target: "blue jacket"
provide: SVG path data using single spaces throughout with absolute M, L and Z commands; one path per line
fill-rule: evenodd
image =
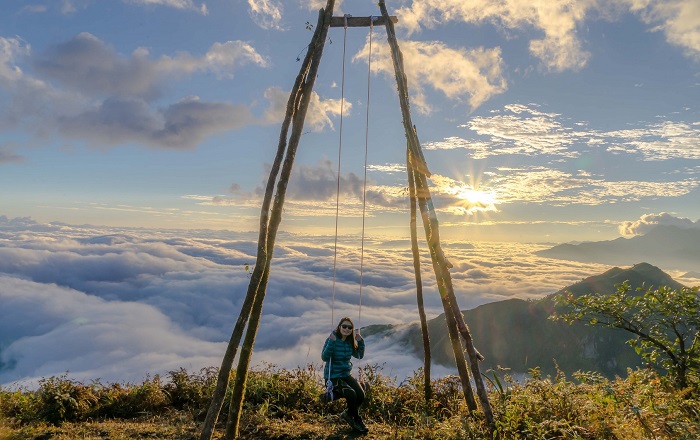
M 335 341 L 330 339 L 330 337 L 326 339 L 321 355 L 322 360 L 326 363 L 324 370 L 324 380 L 332 379 L 350 376 L 352 368 L 351 356 L 361 360 L 364 356 L 365 346 L 364 338 L 358 341 L 358 349 L 353 349 L 351 341 L 343 341 L 341 336 L 334 332 L 336 337 Z

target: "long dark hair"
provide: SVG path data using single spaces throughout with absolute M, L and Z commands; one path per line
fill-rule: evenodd
M 341 327 L 342 323 L 346 322 L 346 321 L 350 323 L 352 326 L 352 330 L 350 336 L 349 335 L 353 349 L 357 350 L 358 346 L 357 342 L 355 338 L 355 330 L 354 323 L 351 318 L 347 317 L 343 317 L 339 322 L 336 328 L 335 333 L 342 339 Z

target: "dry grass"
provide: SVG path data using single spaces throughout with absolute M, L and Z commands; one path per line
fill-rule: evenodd
M 58 440 L 71 440 L 75 439 L 94 440 L 126 440 L 137 439 L 188 440 L 197 438 L 197 424 L 186 414 L 173 411 L 167 414 L 155 416 L 146 416 L 132 420 L 103 420 L 79 422 L 67 422 L 58 426 L 45 423 L 39 423 L 13 427 L 5 426 L 0 426 L 0 440 L 41 440 L 45 439 Z

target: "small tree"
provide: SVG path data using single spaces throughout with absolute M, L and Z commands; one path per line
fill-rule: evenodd
M 617 292 L 610 295 L 590 294 L 575 297 L 569 291 L 554 298 L 560 307 L 560 311 L 551 317 L 568 322 L 580 321 L 589 324 L 621 329 L 636 335 L 628 342 L 649 365 L 658 370 L 665 370 L 673 381 L 676 388 L 685 389 L 693 378 L 697 381 L 700 370 L 700 297 L 698 293 L 698 287 L 673 289 L 664 285 L 656 290 L 650 289 L 641 294 L 631 293 L 630 283 L 626 282 L 616 286 Z

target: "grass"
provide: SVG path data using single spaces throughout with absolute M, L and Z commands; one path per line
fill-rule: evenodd
M 318 398 L 322 390 L 319 368 L 313 366 L 290 370 L 268 366 L 250 371 L 240 429 L 244 439 L 417 439 L 675 439 L 700 439 L 700 388 L 697 383 L 685 390 L 677 391 L 650 370 L 630 370 L 627 377 L 609 380 L 596 373 L 578 373 L 571 377 L 541 377 L 536 368 L 525 383 L 517 383 L 507 375 L 498 378 L 490 373 L 490 399 L 496 423 L 492 433 L 479 410 L 470 415 L 466 410 L 458 377 L 450 376 L 433 380 L 433 401 L 424 402 L 422 372 L 418 371 L 401 383 L 383 374 L 378 366 L 364 366 L 361 378 L 370 385 L 362 412 L 371 433 L 357 436 L 337 417 L 343 407 L 343 400 L 323 405 Z M 197 439 L 218 372 L 212 368 L 193 373 L 182 370 L 172 371 L 164 378 L 156 376 L 138 384 L 79 383 L 64 376 L 44 378 L 36 390 L 0 388 L 0 440 L 39 439 Z M 226 399 L 215 438 L 222 436 L 229 403 Z

